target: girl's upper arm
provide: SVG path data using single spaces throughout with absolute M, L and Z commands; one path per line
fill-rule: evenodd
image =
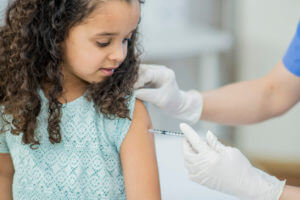
M 7 147 L 6 136 L 7 132 L 2 132 L 0 131 L 0 176 L 8 178 L 12 178 L 14 173 L 14 168 L 12 160 L 10 155 L 8 145 Z M 0 121 L 0 129 L 1 131 L 3 125 L 2 121 Z M 1 115 L 0 118 L 1 120 Z
M 1 177 L 5 177 L 11 179 L 12 179 L 12 178 L 14 174 L 14 168 L 13 163 L 11 157 L 9 153 L 0 153 L 0 175 Z
M 124 177 L 126 194 L 128 200 L 141 200 L 139 199 L 148 200 L 146 199 L 156 200 L 161 199 L 160 194 L 160 188 L 159 181 L 158 170 L 155 152 L 154 139 L 153 135 L 147 131 L 151 128 L 151 122 L 147 110 L 144 105 L 140 100 L 136 100 L 134 111 L 131 124 L 128 132 L 122 144 L 120 151 L 121 160 Z

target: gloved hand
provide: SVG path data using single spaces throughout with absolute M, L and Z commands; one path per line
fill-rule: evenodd
M 155 105 L 159 108 L 163 110 L 167 113 L 176 118 L 184 120 L 190 123 L 196 123 L 200 118 L 202 110 L 202 97 L 200 93 L 196 91 L 192 90 L 186 92 L 179 89 L 176 80 L 175 73 L 170 69 L 164 66 L 152 65 L 141 65 L 139 71 L 139 78 L 135 86 L 137 98 Z
M 225 146 L 219 142 L 214 134 L 208 131 L 206 137 L 206 143 L 200 137 L 191 127 L 186 124 L 180 124 L 180 128 L 185 135 L 183 142 L 183 151 L 185 163 L 185 167 L 187 168 L 190 179 L 209 188 L 236 196 L 242 200 L 278 200 L 280 197 L 286 181 L 281 181 L 274 177 L 252 166 L 245 156 L 236 148 Z

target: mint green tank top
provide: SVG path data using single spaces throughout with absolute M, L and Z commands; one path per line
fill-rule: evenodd
M 13 135 L 8 131 L 0 135 L 0 153 L 10 153 L 15 170 L 13 181 L 13 200 L 96 200 L 121 200 L 126 199 L 125 189 L 120 157 L 120 149 L 122 142 L 128 131 L 131 123 L 130 119 L 119 118 L 111 119 L 105 118 L 103 114 L 95 110 L 93 102 L 89 102 L 83 95 L 70 103 L 63 104 L 61 123 L 61 129 L 62 141 L 58 144 L 51 144 L 48 138 L 48 133 L 47 129 L 48 123 L 48 101 L 41 90 L 38 90 L 42 100 L 42 107 L 38 119 L 36 134 L 41 144 L 37 150 L 32 150 L 29 145 L 22 144 L 22 133 L 18 136 Z M 132 117 L 135 103 L 135 94 L 130 99 L 128 106 L 130 113 L 130 117 Z M 0 125 L 3 126 L 3 121 Z

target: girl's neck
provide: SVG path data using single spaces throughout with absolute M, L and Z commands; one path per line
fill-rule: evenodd
M 62 84 L 63 90 L 62 94 L 59 98 L 58 96 L 58 101 L 63 104 L 69 102 L 70 102 L 78 98 L 84 94 L 87 88 L 88 84 L 88 83 L 74 75 L 72 72 L 68 71 L 66 67 L 64 66 L 62 66 L 63 82 Z M 46 96 L 48 93 L 49 88 L 50 84 L 44 84 L 45 86 L 43 89 Z
M 58 101 L 63 104 L 68 103 L 66 102 L 71 102 L 80 97 L 84 94 L 87 88 L 85 87 L 87 86 L 79 85 L 65 84 L 63 87 L 63 91 L 61 96 L 59 98 L 58 96 Z M 43 88 L 44 93 L 47 99 L 49 99 L 48 94 L 48 93 L 50 86 L 46 84 L 45 84 Z

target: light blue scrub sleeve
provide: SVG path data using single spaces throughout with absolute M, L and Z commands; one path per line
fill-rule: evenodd
M 300 21 L 299 21 L 296 33 L 292 41 L 283 58 L 283 63 L 288 70 L 295 75 L 300 77 Z

